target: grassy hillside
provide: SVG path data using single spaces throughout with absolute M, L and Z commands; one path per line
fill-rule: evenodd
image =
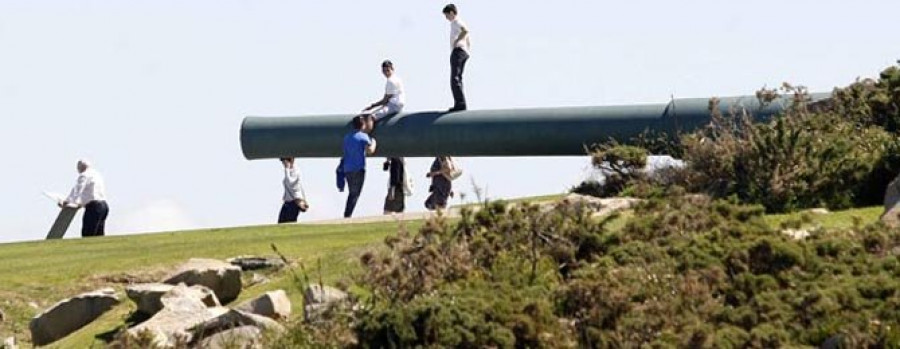
M 95 238 L 0 244 L 0 306 L 9 318 L 0 325 L 0 337 L 5 338 L 14 334 L 20 342 L 28 342 L 28 322 L 33 315 L 57 301 L 82 292 L 110 286 L 120 290 L 131 281 L 157 281 L 175 266 L 192 257 L 223 259 L 240 255 L 273 255 L 270 244 L 275 244 L 287 258 L 301 260 L 308 269 L 317 269 L 317 260 L 321 259 L 321 273 L 326 282 L 345 275 L 349 267 L 355 267 L 360 250 L 379 242 L 388 234 L 396 232 L 401 223 L 416 230 L 421 222 L 389 223 L 349 225 L 299 225 L 247 227 Z M 58 347 L 90 347 L 95 334 L 115 330 L 133 309 L 131 302 L 124 298 L 120 305 L 97 322 L 83 329 L 77 334 L 57 343 Z M 301 314 L 301 297 L 288 278 L 275 275 L 272 282 L 246 289 L 236 302 L 271 289 L 285 288 L 293 301 L 295 314 Z M 310 270 L 310 274 L 317 275 L 316 270 Z
M 240 255 L 273 255 L 270 244 L 275 244 L 287 258 L 301 260 L 312 277 L 319 275 L 317 266 L 321 264 L 321 276 L 327 284 L 344 277 L 352 270 L 357 270 L 361 251 L 379 246 L 384 237 L 396 232 L 402 224 L 412 230 L 422 226 L 421 221 L 343 225 L 299 225 L 246 227 L 96 238 L 0 244 L 0 306 L 9 318 L 0 325 L 0 339 L 13 335 L 28 348 L 28 322 L 33 315 L 59 300 L 82 292 L 110 286 L 120 290 L 130 282 L 156 282 L 176 265 L 192 257 L 223 259 Z M 60 342 L 55 343 L 55 347 L 103 347 L 97 336 L 110 335 L 120 328 L 134 307 L 128 299 L 122 299 L 122 303 L 99 320 Z M 882 208 L 874 207 L 819 215 L 813 214 L 773 215 L 767 217 L 767 222 L 774 227 L 788 221 L 805 221 L 804 226 L 843 227 L 851 225 L 854 220 L 867 223 L 876 221 Z M 286 273 L 271 276 L 271 282 L 246 288 L 236 303 L 272 289 L 284 288 L 292 299 L 295 315 L 302 315 L 302 297 Z M 622 225 L 612 224 L 613 230 Z

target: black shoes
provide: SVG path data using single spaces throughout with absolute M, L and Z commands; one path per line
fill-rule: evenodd
M 465 111 L 467 109 L 465 105 L 459 106 L 455 106 L 447 110 L 450 112 Z

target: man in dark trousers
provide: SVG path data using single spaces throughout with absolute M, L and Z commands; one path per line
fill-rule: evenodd
M 371 124 L 366 116 L 360 115 L 353 118 L 352 123 L 354 130 L 349 133 L 344 137 L 343 144 L 343 153 L 342 162 L 343 170 L 349 189 L 349 191 L 344 213 L 345 218 L 351 217 L 362 190 L 365 178 L 366 156 L 374 153 L 376 148 L 376 141 L 367 134 L 371 129 Z
M 465 65 L 469 57 L 470 46 L 469 31 L 467 26 L 458 15 L 457 7 L 453 4 L 448 4 L 443 9 L 443 13 L 446 19 L 450 22 L 451 30 L 451 46 L 452 50 L 450 59 L 451 67 L 451 88 L 454 100 L 454 105 L 448 110 L 449 112 L 467 110 L 466 100 L 463 91 L 463 79 L 462 77 Z
M 106 200 L 105 183 L 103 178 L 99 172 L 92 168 L 89 161 L 82 159 L 77 162 L 77 170 L 79 174 L 76 184 L 71 191 L 68 197 L 63 201 L 59 203 L 60 208 L 66 206 L 73 207 L 83 207 L 85 210 L 83 215 L 82 230 L 82 237 L 105 236 L 105 222 L 107 218 L 109 210 Z

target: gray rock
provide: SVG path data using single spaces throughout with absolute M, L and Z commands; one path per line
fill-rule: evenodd
M 781 232 L 795 240 L 802 240 L 810 236 L 810 232 L 808 230 L 802 229 L 785 229 Z
M 304 320 L 308 322 L 317 322 L 321 321 L 322 315 L 333 307 L 347 301 L 348 295 L 344 292 L 338 289 L 328 286 L 322 287 L 316 283 L 308 287 L 304 293 Z
M 281 321 L 289 319 L 291 312 L 291 302 L 284 290 L 277 290 L 268 292 L 254 299 L 247 301 L 236 307 L 237 310 L 264 316 L 276 320 Z
M 272 319 L 259 315 L 253 314 L 238 310 L 229 310 L 216 316 L 208 319 L 194 326 L 190 329 L 191 333 L 197 334 L 202 337 L 204 337 L 230 329 L 245 326 L 252 326 L 264 331 L 270 331 L 278 333 L 285 331 L 284 327 Z
M 62 338 L 88 324 L 120 302 L 114 290 L 110 288 L 100 290 L 82 294 L 59 302 L 32 318 L 29 326 L 32 337 L 32 342 L 37 346 L 45 345 Z
M 5 313 L 4 313 L 1 308 L 0 311 L 0 323 L 4 322 L 4 321 L 6 317 Z
M 611 213 L 632 208 L 636 204 L 642 201 L 641 199 L 626 197 L 598 198 L 591 196 L 573 193 L 568 195 L 559 202 L 562 204 L 570 204 L 577 208 L 581 208 L 594 211 L 593 216 L 602 216 L 611 214 Z
M 139 338 L 142 332 L 148 332 L 154 345 L 167 348 L 190 342 L 193 336 L 190 329 L 208 320 L 228 312 L 228 308 L 220 307 L 208 307 L 197 293 L 186 286 L 182 284 L 175 287 L 160 298 L 163 308 L 148 320 L 128 330 L 125 335 L 134 338 Z
M 225 304 L 237 298 L 241 291 L 241 268 L 222 261 L 209 259 L 195 259 L 193 258 L 178 268 L 178 270 L 165 280 L 164 283 L 174 285 L 181 283 L 189 285 L 202 285 L 207 287 L 212 290 L 220 301 Z
M 233 265 L 238 266 L 245 271 L 249 270 L 268 269 L 281 269 L 285 264 L 281 258 L 273 257 L 249 256 L 237 256 L 239 257 L 230 258 L 226 261 Z
M 0 346 L 0 348 L 7 349 L 16 349 L 18 348 L 16 342 L 15 337 L 7 337 L 3 342 L 2 346 Z
M 241 326 L 235 328 L 223 331 L 212 335 L 202 339 L 197 347 L 207 349 L 226 349 L 231 348 L 254 349 L 263 348 L 260 339 L 262 335 L 262 331 L 258 328 L 253 326 Z
M 150 284 L 139 284 L 127 286 L 125 290 L 128 298 L 135 302 L 139 312 L 148 315 L 154 315 L 163 308 L 162 297 L 174 289 L 176 286 L 158 283 Z M 198 298 L 208 307 L 213 307 L 221 305 L 213 291 L 202 285 L 194 285 L 178 291 L 180 296 L 189 296 Z
M 884 204 L 885 210 L 880 219 L 884 223 L 889 226 L 895 228 L 900 227 L 900 175 L 890 182 L 886 189 L 884 199 Z

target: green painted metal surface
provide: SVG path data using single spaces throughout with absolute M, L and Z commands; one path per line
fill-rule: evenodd
M 675 99 L 668 103 L 635 105 L 492 110 L 473 110 L 453 113 L 439 112 L 402 113 L 379 121 L 373 134 L 378 143 L 376 156 L 427 157 L 446 154 L 456 156 L 564 156 L 585 154 L 585 146 L 612 138 L 623 141 L 638 135 L 645 130 L 672 132 L 693 130 L 708 123 L 710 119 L 709 99 L 703 98 Z M 276 117 L 246 117 L 241 125 L 240 138 L 243 154 L 248 159 L 258 159 L 288 157 L 341 157 L 342 139 L 351 129 L 349 122 L 354 115 L 325 115 L 321 116 Z M 755 96 L 720 98 L 720 108 L 723 113 L 744 109 L 759 119 L 764 119 L 784 109 L 789 102 L 785 99 L 777 100 L 762 107 Z M 818 94 L 813 99 L 820 99 L 827 96 Z

